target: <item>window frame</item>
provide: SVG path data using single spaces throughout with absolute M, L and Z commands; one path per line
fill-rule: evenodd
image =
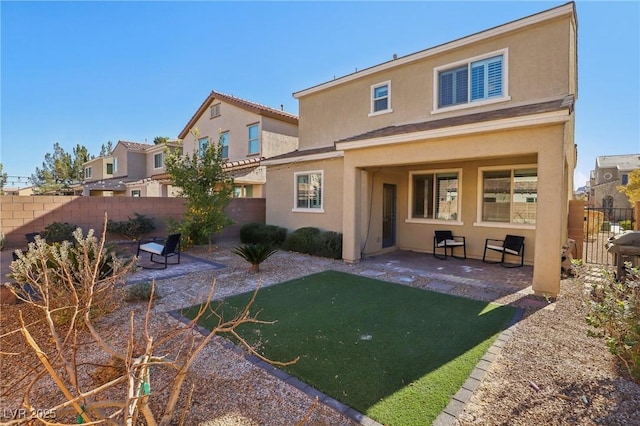
M 141 190 L 139 189 L 132 189 L 131 192 L 131 197 L 141 197 Z
M 324 200 L 325 196 L 324 187 L 325 186 L 324 179 L 324 170 L 311 170 L 307 171 L 294 172 L 293 179 L 293 207 L 292 212 L 317 213 L 324 213 Z M 298 176 L 305 175 L 311 176 L 315 174 L 320 175 L 320 207 L 298 207 Z
M 159 169 L 163 168 L 164 164 L 163 153 L 161 152 L 159 153 L 155 153 L 153 156 L 154 165 L 154 169 Z M 158 156 L 160 159 L 160 165 L 158 165 L 157 160 Z
M 391 80 L 387 80 L 370 86 L 370 112 L 368 115 L 369 117 L 393 112 L 391 105 Z M 376 101 L 382 99 L 387 99 L 387 106 L 385 109 L 377 110 L 375 109 Z M 384 97 L 376 98 L 375 95 L 376 89 L 377 89 L 387 86 L 387 95 Z
M 539 165 L 536 163 L 528 163 L 526 164 L 508 164 L 496 166 L 487 166 L 478 168 L 477 188 L 477 213 L 476 222 L 472 225 L 477 226 L 495 228 L 520 229 L 528 229 L 535 230 L 538 222 L 538 213 L 537 209 L 538 203 L 538 196 L 536 195 L 536 223 L 517 223 L 513 221 L 513 215 L 514 173 L 516 170 L 529 169 L 536 169 L 536 177 L 538 180 L 539 174 Z M 485 171 L 510 171 L 511 175 L 510 188 L 510 203 L 509 222 L 483 221 L 484 184 L 484 180 L 483 176 Z M 536 185 L 536 193 L 537 195 L 539 185 Z
M 409 191 L 407 209 L 407 218 L 404 223 L 436 224 L 461 226 L 465 223 L 461 220 L 462 214 L 462 190 L 463 168 L 447 168 L 445 169 L 434 169 L 414 170 L 409 172 L 408 183 Z M 436 213 L 435 210 L 437 192 L 435 187 L 437 182 L 435 178 L 438 174 L 443 175 L 441 174 L 456 173 L 458 182 L 457 199 L 457 219 L 419 218 L 413 218 L 414 192 L 414 176 L 419 175 L 434 175 L 433 187 L 434 217 Z
M 247 133 L 248 141 L 247 148 L 248 156 L 252 156 L 259 155 L 261 152 L 260 129 L 260 123 L 253 123 L 248 125 L 247 126 Z M 255 139 L 251 139 L 251 128 L 257 128 L 257 135 Z M 252 142 L 256 142 L 257 146 L 257 151 L 251 151 Z
M 509 49 L 505 48 L 484 54 L 440 66 L 434 68 L 433 75 L 433 101 L 431 114 L 435 114 L 497 103 L 504 102 L 511 100 L 509 93 Z M 502 56 L 502 95 L 479 99 L 475 100 L 471 100 L 472 85 L 471 82 L 472 77 L 471 64 L 481 62 L 497 56 Z M 440 74 L 444 73 L 465 67 L 467 67 L 467 102 L 439 107 L 440 89 Z
M 85 167 L 84 172 L 84 176 L 85 180 L 87 179 L 91 179 L 92 177 L 92 166 L 87 166 L 89 167 Z
M 199 157 L 203 157 L 204 153 L 209 142 L 209 137 L 201 137 L 197 139 L 198 147 L 198 155 Z M 204 145 L 203 142 L 207 142 Z
M 113 160 L 113 170 L 114 174 L 118 171 L 117 164 L 117 157 L 114 157 Z
M 223 159 L 228 159 L 229 157 L 229 131 L 222 131 L 224 132 L 220 132 L 219 142 L 222 148 L 221 149 L 221 155 Z M 226 149 L 226 156 L 224 153 L 225 147 Z
M 221 103 L 219 101 L 218 103 L 212 104 L 210 107 L 210 118 L 215 118 L 220 116 L 221 115 L 220 111 L 220 107 Z
M 106 167 L 105 174 L 108 175 L 113 175 L 114 169 L 113 163 L 105 163 Z M 109 168 L 111 168 L 111 171 L 109 171 Z

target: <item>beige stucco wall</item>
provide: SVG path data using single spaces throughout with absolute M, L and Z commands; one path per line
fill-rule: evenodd
M 93 159 L 84 164 L 83 168 L 85 169 L 91 167 L 92 177 L 84 179 L 85 182 L 91 182 L 99 180 L 106 179 L 113 177 L 113 174 L 107 174 L 107 163 L 113 163 L 113 157 L 99 157 L 94 159 Z
M 328 159 L 323 161 L 305 162 L 280 166 L 270 166 L 267 170 L 267 179 L 266 190 L 269 194 L 266 198 L 266 223 L 284 227 L 292 231 L 301 227 L 312 226 L 325 230 L 342 232 L 342 216 L 343 202 L 341 189 L 342 185 L 342 159 Z M 323 171 L 323 185 L 324 213 L 308 212 L 294 212 L 294 172 L 310 172 L 312 171 Z
M 565 154 L 565 123 L 531 128 L 398 144 L 345 151 L 343 187 L 343 230 L 358 229 L 358 233 L 345 232 L 343 257 L 348 261 L 357 261 L 366 242 L 365 253 L 375 253 L 381 249 L 381 214 L 382 183 L 397 184 L 397 248 L 428 252 L 432 252 L 433 230 L 448 229 L 467 238 L 467 255 L 472 258 L 482 258 L 485 238 L 503 239 L 506 234 L 524 235 L 526 239 L 525 262 L 532 265 L 535 258 L 534 281 L 538 284 L 533 288 L 540 293 L 558 294 L 559 289 L 560 249 L 566 240 L 568 201 L 569 194 L 567 173 L 574 166 L 568 164 Z M 537 164 L 538 174 L 537 225 L 485 223 L 479 219 L 480 187 L 478 168 L 501 165 L 513 167 Z M 430 223 L 413 223 L 407 220 L 409 216 L 409 174 L 411 170 L 449 169 L 458 167 L 461 171 L 460 194 L 462 201 L 459 222 L 437 221 Z M 358 227 L 368 215 L 369 194 L 373 194 L 370 228 Z
M 301 149 L 328 146 L 341 139 L 391 125 L 440 119 L 448 117 L 479 112 L 572 94 L 577 88 L 572 78 L 575 74 L 575 54 L 571 49 L 575 47 L 571 39 L 570 19 L 566 17 L 537 25 L 432 56 L 403 66 L 384 70 L 351 82 L 299 97 Z M 448 112 L 433 114 L 434 68 L 492 52 L 508 48 L 508 85 L 510 101 Z M 369 117 L 370 109 L 371 85 L 391 81 L 391 107 L 393 112 Z

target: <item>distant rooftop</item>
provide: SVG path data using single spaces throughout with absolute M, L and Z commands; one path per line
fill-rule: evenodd
M 616 168 L 620 170 L 629 170 L 640 169 L 640 154 L 627 154 L 625 155 L 597 156 L 596 160 L 596 168 Z

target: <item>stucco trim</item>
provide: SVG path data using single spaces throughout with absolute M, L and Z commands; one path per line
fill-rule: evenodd
M 563 5 L 480 32 L 446 43 L 377 65 L 355 72 L 334 80 L 327 82 L 293 93 L 293 97 L 297 99 L 313 93 L 333 87 L 370 75 L 427 58 L 451 50 L 463 47 L 471 44 L 476 43 L 533 25 L 567 15 L 574 15 L 574 3 L 568 3 Z
M 287 164 L 313 161 L 344 157 L 344 152 L 340 151 L 331 151 L 333 152 L 320 153 L 308 155 L 304 155 L 293 157 L 281 158 L 283 159 L 267 160 L 263 161 L 262 164 L 268 166 Z
M 568 111 L 563 110 L 532 115 L 495 120 L 478 123 L 473 123 L 457 126 L 403 134 L 367 139 L 351 142 L 339 142 L 335 143 L 336 149 L 344 151 L 354 149 L 368 148 L 376 146 L 391 145 L 430 139 L 451 137 L 490 132 L 527 127 L 531 127 L 561 123 L 569 121 L 570 115 Z

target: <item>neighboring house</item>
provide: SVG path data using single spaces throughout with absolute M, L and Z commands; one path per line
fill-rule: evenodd
M 264 159 L 293 151 L 298 148 L 298 117 L 292 114 L 232 96 L 212 91 L 195 113 L 178 136 L 183 142 L 183 153 L 190 154 L 200 152 L 208 143 L 221 143 L 223 147 L 223 155 L 226 159 L 225 166 L 234 179 L 234 197 L 261 198 L 266 196 L 264 189 L 266 178 L 265 168 L 261 163 Z
M 1 193 L 2 191 L 2 195 L 26 196 L 28 196 L 34 195 L 33 187 L 32 186 L 29 186 L 25 187 L 3 187 Z
M 567 239 L 568 204 L 572 196 L 576 151 L 574 140 L 574 104 L 577 94 L 577 22 L 574 2 L 567 4 L 466 37 L 393 60 L 293 93 L 299 101 L 300 127 L 299 150 L 264 162 L 267 168 L 266 222 L 293 230 L 307 225 L 343 233 L 343 260 L 352 263 L 369 254 L 398 249 L 432 252 L 434 230 L 449 229 L 456 235 L 466 236 L 468 257 L 482 259 L 486 238 L 504 238 L 507 233 L 525 236 L 525 263 L 534 265 L 533 288 L 536 294 L 556 295 L 560 291 L 561 248 Z
M 589 204 L 594 207 L 603 208 L 628 208 L 632 207 L 626 195 L 618 190 L 618 186 L 624 186 L 628 184 L 629 175 L 632 171 L 640 169 L 640 154 L 598 156 L 596 159 L 595 169 L 591 171 L 589 185 L 590 189 L 589 196 Z
M 96 158 L 83 163 L 84 171 L 83 195 L 102 196 L 126 196 L 141 197 L 150 196 L 161 197 L 176 196 L 176 190 L 171 184 L 166 173 L 164 162 L 165 148 L 180 149 L 178 141 L 170 141 L 165 144 L 152 144 L 124 141 L 119 141 L 110 155 Z

